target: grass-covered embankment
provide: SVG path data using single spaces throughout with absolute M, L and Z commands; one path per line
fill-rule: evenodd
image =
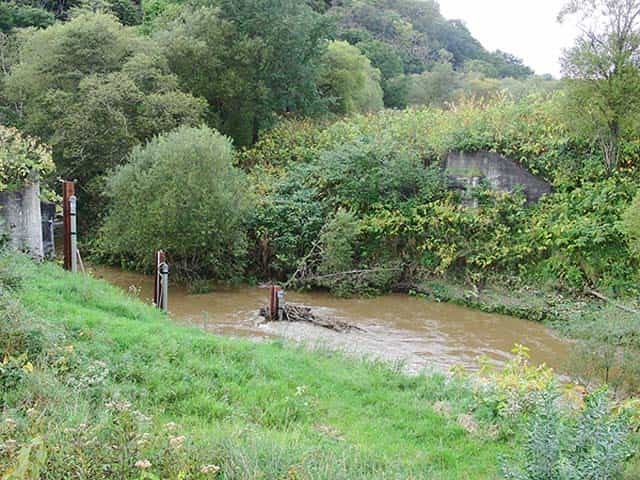
M 305 351 L 275 342 L 259 344 L 213 336 L 197 330 L 174 325 L 160 313 L 103 282 L 69 274 L 52 264 L 36 266 L 20 256 L 4 256 L 0 257 L 1 303 L 0 345 L 4 359 L 0 375 L 3 422 L 0 427 L 0 469 L 5 475 L 22 467 L 31 472 L 21 478 L 135 478 L 152 473 L 162 478 L 195 478 L 211 476 L 218 466 L 220 478 L 496 478 L 499 464 L 498 455 L 514 448 L 505 441 L 489 440 L 487 436 L 468 433 L 456 420 L 457 414 L 470 413 L 474 404 L 472 391 L 439 375 L 407 377 L 387 365 L 349 359 L 338 353 Z M 448 415 L 437 414 L 433 405 L 446 400 Z

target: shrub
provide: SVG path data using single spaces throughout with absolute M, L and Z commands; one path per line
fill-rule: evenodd
M 637 263 L 630 254 L 628 240 L 622 227 L 621 216 L 629 204 L 634 186 L 624 179 L 615 177 L 601 182 L 585 182 L 581 187 L 565 192 L 559 192 L 548 198 L 536 207 L 527 231 L 528 242 L 534 246 L 540 263 L 536 270 L 544 277 L 558 279 L 566 286 L 572 288 L 579 288 L 586 284 L 606 287 L 620 293 L 632 286 L 630 281 L 637 270 Z
M 207 277 L 226 280 L 235 278 L 242 272 L 246 251 L 245 224 L 250 204 L 244 172 L 233 165 L 234 155 L 231 140 L 206 127 L 195 128 L 183 127 L 171 133 L 156 137 L 144 147 L 135 148 L 128 164 L 116 170 L 108 182 L 106 193 L 112 202 L 98 242 L 98 252 L 110 260 L 138 270 L 148 270 L 152 267 L 154 252 L 161 249 L 166 251 L 175 273 L 184 278 Z
M 535 411 L 528 422 L 524 458 L 517 460 L 512 459 L 504 467 L 506 478 L 517 480 L 611 480 L 621 478 L 625 466 L 625 462 L 633 453 L 631 443 L 631 430 L 628 416 L 624 413 L 614 413 L 606 391 L 599 390 L 585 398 L 584 407 L 575 415 L 565 410 L 558 401 L 557 394 L 553 391 L 546 391 L 541 397 Z
M 337 272 L 345 271 L 352 267 L 354 258 L 354 242 L 358 233 L 358 224 L 354 213 L 341 208 L 335 214 L 327 223 L 321 235 L 321 241 L 323 245 L 322 258 L 320 268 L 320 272 L 329 274 Z
M 39 143 L 33 138 L 24 135 L 16 129 L 0 125 L 0 191 L 18 189 L 31 177 L 44 176 L 52 172 L 54 168 L 50 148 Z
M 286 275 L 292 273 L 320 240 L 323 228 L 340 209 L 348 212 L 354 222 L 374 213 L 383 205 L 392 208 L 410 210 L 415 205 L 441 195 L 444 185 L 439 168 L 426 167 L 418 156 L 394 143 L 381 143 L 370 137 L 363 137 L 322 153 L 319 158 L 309 163 L 299 162 L 291 164 L 285 172 L 279 170 L 274 174 L 266 167 L 259 168 L 253 173 L 263 181 L 257 185 L 261 198 L 252 229 L 257 243 L 256 248 L 260 271 Z M 362 238 L 351 230 L 349 234 L 352 260 L 371 265 L 388 260 L 386 252 L 380 252 L 375 238 L 370 235 Z

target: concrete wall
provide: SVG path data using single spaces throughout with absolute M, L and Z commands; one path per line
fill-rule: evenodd
M 467 186 L 476 183 L 478 179 L 486 181 L 492 188 L 499 191 L 512 192 L 521 188 L 529 204 L 537 202 L 542 196 L 551 192 L 552 188 L 550 184 L 532 174 L 516 162 L 497 154 L 490 152 L 482 151 L 473 153 L 459 152 L 452 152 L 448 155 L 445 165 L 445 170 L 456 186 L 463 189 Z
M 42 234 L 42 221 L 40 201 L 40 191 L 39 182 L 26 185 L 21 191 L 13 192 L 0 192 L 0 229 L 4 235 L 8 236 L 10 246 L 16 249 L 22 250 L 30 254 L 34 257 L 40 259 L 44 257 Z

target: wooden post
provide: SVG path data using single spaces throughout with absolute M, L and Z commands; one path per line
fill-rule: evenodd
M 156 252 L 154 294 L 154 303 L 158 309 L 166 311 L 168 310 L 168 289 L 169 267 L 166 261 L 166 254 L 162 251 Z
M 63 245 L 64 267 L 67 271 L 72 269 L 72 258 L 75 257 L 75 252 L 72 251 L 71 238 L 71 232 L 72 228 L 71 221 L 71 206 L 70 201 L 71 197 L 75 196 L 75 186 L 74 182 L 68 181 L 63 181 L 63 228 L 64 232 L 63 239 Z

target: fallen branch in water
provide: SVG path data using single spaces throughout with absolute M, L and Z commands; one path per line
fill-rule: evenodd
M 413 294 L 429 296 L 434 296 L 433 291 L 415 284 L 409 283 L 395 283 L 391 288 L 391 293 L 396 293 Z
M 631 308 L 621 304 L 617 303 L 609 298 L 598 292 L 590 289 L 585 289 L 585 293 L 593 296 L 607 303 L 609 303 L 621 310 L 631 314 L 640 315 L 640 311 Z
M 310 323 L 317 326 L 339 332 L 348 332 L 353 330 L 362 332 L 366 331 L 357 326 L 335 318 L 327 318 L 321 317 L 313 313 L 310 307 L 294 304 L 286 304 L 283 309 L 281 321 L 290 322 L 303 322 Z M 269 311 L 269 307 L 262 307 L 260 310 L 260 315 L 269 321 L 272 317 Z

